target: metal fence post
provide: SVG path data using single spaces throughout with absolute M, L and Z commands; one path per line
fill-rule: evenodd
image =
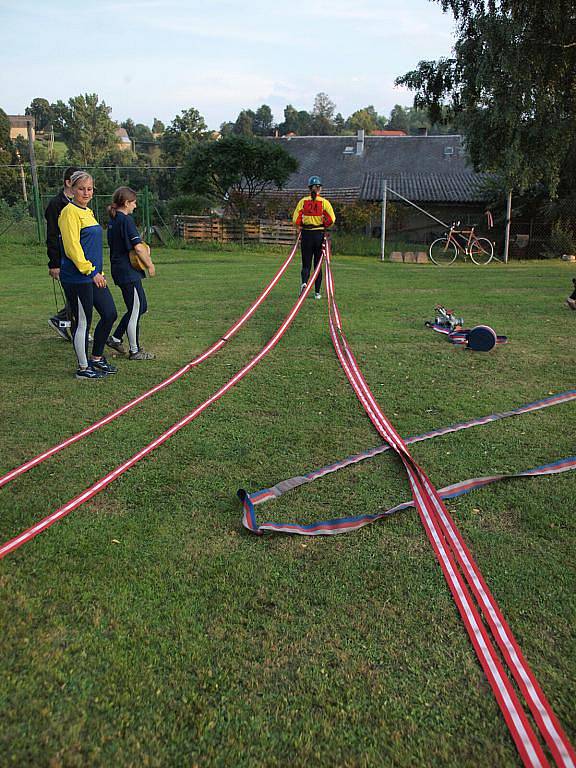
M 38 242 L 41 243 L 44 239 L 44 224 L 41 210 L 39 188 L 33 139 L 32 134 L 32 123 L 30 119 L 26 121 L 27 128 L 29 151 L 31 170 L 33 185 L 33 193 L 35 213 L 37 229 Z
M 387 195 L 387 180 L 384 178 L 383 183 L 382 209 L 381 228 L 381 249 L 380 260 L 383 261 L 385 260 L 385 250 L 386 228 L 386 217 Z
M 511 222 L 512 198 L 512 190 L 509 190 L 508 195 L 507 201 L 506 224 L 505 235 L 504 258 L 504 263 L 507 264 L 509 255 L 510 234 Z

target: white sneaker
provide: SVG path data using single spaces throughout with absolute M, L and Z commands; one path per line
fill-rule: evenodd
M 315 298 L 316 300 L 320 300 L 322 297 L 321 293 L 319 292 L 315 292 Z
M 302 295 L 306 289 L 307 287 L 307 283 L 302 283 L 301 286 L 299 295 Z

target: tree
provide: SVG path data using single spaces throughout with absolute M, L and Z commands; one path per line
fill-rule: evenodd
M 458 115 L 467 138 L 467 148 L 476 170 L 499 171 L 508 186 L 522 191 L 539 182 L 544 182 L 552 195 L 556 193 L 566 161 L 576 153 L 576 14 L 573 0 L 437 0 L 445 11 L 451 10 L 457 22 L 457 37 L 453 58 L 419 62 L 417 69 L 397 78 L 396 82 L 415 91 L 414 106 L 427 109 L 433 123 Z
M 357 130 L 362 129 L 369 133 L 377 129 L 378 127 L 378 115 L 374 107 L 371 105 L 353 113 L 346 122 L 346 126 L 348 129 Z
M 163 134 L 165 130 L 165 126 L 163 122 L 159 119 L 155 117 L 153 122 L 152 129 L 152 133 L 156 135 Z
M 41 98 L 35 98 L 25 110 L 25 115 L 29 115 L 34 117 L 36 130 L 43 131 L 52 125 L 55 117 L 54 112 L 48 100 Z
M 260 136 L 267 136 L 271 135 L 273 127 L 273 117 L 271 109 L 268 105 L 263 104 L 256 111 L 253 122 L 253 134 Z
M 316 95 L 312 112 L 312 127 L 315 135 L 333 135 L 336 131 L 334 123 L 334 114 L 336 106 L 326 93 L 321 92 Z
M 346 124 L 343 116 L 339 111 L 334 118 L 334 126 L 336 134 L 342 134 L 345 130 L 345 126 Z
M 134 135 L 135 125 L 134 121 L 130 118 L 128 118 L 128 119 L 120 123 L 121 127 L 123 127 L 131 138 Z
M 391 111 L 388 126 L 389 130 L 402 130 L 408 133 L 409 131 L 409 120 L 408 111 L 403 106 L 396 104 Z
M 209 135 L 205 121 L 196 108 L 191 108 L 182 111 L 181 115 L 176 116 L 172 122 L 165 130 L 161 140 L 162 151 L 166 162 L 170 165 L 181 165 L 188 155 L 195 144 L 206 139 Z
M 216 141 L 205 142 L 196 145 L 189 155 L 181 176 L 181 191 L 204 195 L 210 195 L 222 201 L 226 201 L 234 214 L 242 219 L 253 209 L 255 200 L 265 189 L 272 186 L 280 189 L 288 178 L 298 167 L 297 161 L 281 146 L 274 142 L 252 137 L 240 136 L 228 136 Z
M 288 133 L 298 133 L 299 125 L 298 111 L 290 104 L 284 108 L 284 122 L 278 126 L 281 135 L 285 135 Z
M 230 135 L 234 133 L 235 123 L 230 121 L 227 121 L 220 124 L 220 132 L 221 136 L 226 136 Z
M 85 94 L 70 98 L 67 105 L 60 100 L 53 106 L 60 131 L 68 148 L 71 159 L 83 165 L 92 165 L 96 163 L 106 154 L 113 150 L 117 144 L 116 125 L 110 118 L 111 109 L 103 102 L 99 102 L 98 94 Z
M 134 129 L 132 135 L 137 142 L 142 142 L 149 143 L 154 141 L 153 134 L 149 127 L 143 124 L 139 123 L 134 126 Z
M 239 114 L 234 125 L 233 134 L 241 136 L 253 136 L 253 128 L 255 113 L 251 110 L 242 110 Z
M 10 127 L 10 122 L 8 117 L 5 111 L 0 108 L 0 150 L 8 151 L 11 150 Z
M 11 166 L 15 161 L 14 154 L 14 145 L 10 138 L 10 123 L 7 115 L 0 107 L 0 200 L 4 200 L 8 204 L 12 204 L 20 198 L 21 193 L 18 185 L 17 172 L 15 168 L 1 166 Z

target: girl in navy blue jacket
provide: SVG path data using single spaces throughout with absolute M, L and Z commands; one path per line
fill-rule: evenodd
M 113 333 L 107 340 L 107 345 L 121 354 L 126 354 L 122 343 L 123 335 L 127 335 L 129 346 L 129 360 L 149 360 L 155 358 L 153 354 L 142 349 L 139 339 L 140 319 L 147 310 L 147 302 L 141 279 L 146 277 L 144 270 L 133 266 L 130 260 L 130 251 L 134 250 L 145 265 L 151 278 L 155 275 L 155 267 L 150 257 L 148 247 L 144 244 L 131 215 L 137 206 L 137 195 L 130 187 L 120 187 L 114 192 L 112 204 L 108 208 L 110 218 L 107 234 L 110 251 L 111 271 L 114 282 L 121 290 L 127 310 Z

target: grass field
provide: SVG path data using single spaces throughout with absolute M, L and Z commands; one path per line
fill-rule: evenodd
M 326 303 L 310 300 L 278 347 L 233 391 L 98 496 L 0 563 L 1 604 L 0 765 L 19 766 L 512 766 L 521 764 L 415 511 L 406 512 L 347 536 L 318 539 L 279 536 L 255 537 L 243 530 L 236 488 L 255 490 L 380 443 L 336 361 L 327 330 Z M 336 291 L 348 339 L 380 404 L 403 436 L 511 408 L 574 387 L 576 314 L 563 307 L 575 268 L 558 262 L 441 268 L 395 264 L 337 254 L 334 261 Z M 40 246 L 0 245 L 1 403 L 0 473 L 11 469 L 156 384 L 221 336 L 258 294 L 284 257 L 284 252 L 225 250 L 157 251 L 158 277 L 145 283 L 151 310 L 143 322 L 142 343 L 158 355 L 151 363 L 118 362 L 120 374 L 97 384 L 75 381 L 73 350 L 46 326 L 55 306 Z M 574 503 L 576 476 L 567 475 L 497 484 L 448 504 L 546 694 L 572 740 L 576 738 Z M 294 301 L 299 283 L 297 262 L 263 307 L 223 352 L 117 421 L 37 467 L 0 491 L 0 528 L 3 542 L 59 507 L 137 451 L 216 390 L 268 340 Z M 522 470 L 574 453 L 575 406 L 564 405 L 414 445 L 412 452 L 438 486 L 481 475 Z M 410 498 L 409 486 L 396 459 L 387 454 L 299 489 L 257 510 L 262 519 L 301 521 L 378 511 Z M 511 343 L 486 355 L 466 353 L 424 327 L 438 301 L 463 314 L 467 324 L 489 323 Z

